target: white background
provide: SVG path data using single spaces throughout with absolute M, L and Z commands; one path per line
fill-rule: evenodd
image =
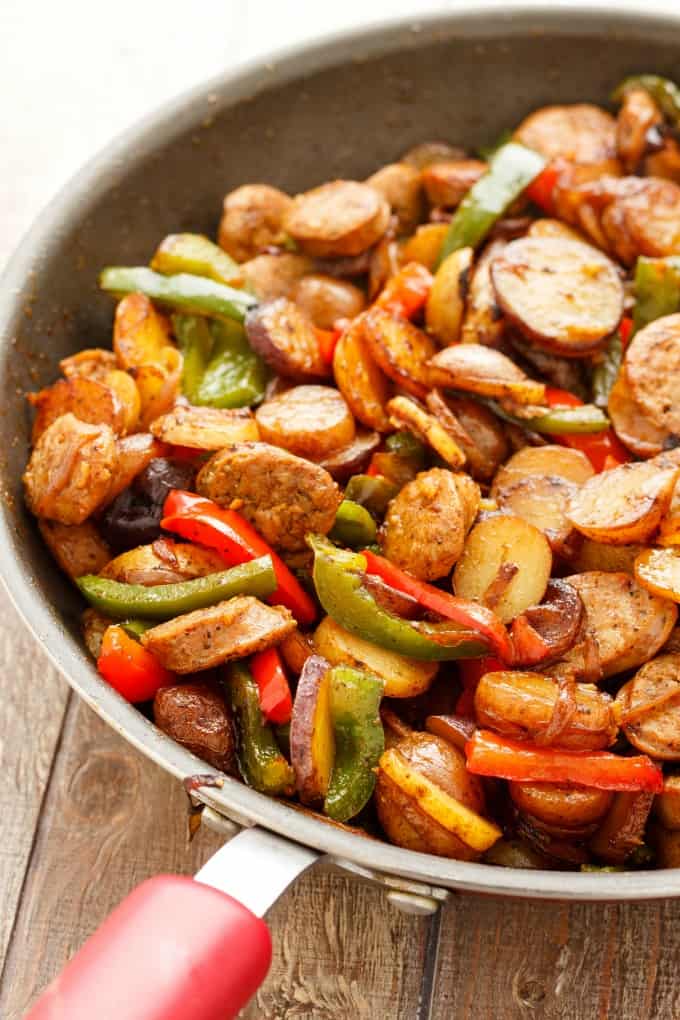
M 449 9 L 465 5 L 461 0 L 430 4 L 415 0 L 236 0 L 79 0 L 0 0 L 0 267 L 40 209 L 82 163 L 122 129 L 182 90 L 241 62 L 264 55 L 270 50 L 338 29 L 369 23 L 390 15 L 416 16 L 429 9 Z M 599 6 L 680 12 L 680 0 L 658 0 L 642 4 L 634 0 L 600 1 Z M 555 8 L 577 6 L 565 0 L 550 5 Z

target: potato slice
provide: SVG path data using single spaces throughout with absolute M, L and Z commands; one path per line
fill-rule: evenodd
M 190 543 L 177 543 L 167 539 L 161 539 L 151 544 L 139 546 L 123 553 L 112 559 L 99 571 L 100 576 L 122 583 L 150 586 L 179 582 L 204 576 L 225 570 L 225 562 L 217 553 Z
M 425 309 L 425 319 L 427 331 L 435 337 L 441 345 L 456 343 L 460 337 L 461 327 L 465 306 L 466 291 L 473 258 L 473 250 L 469 246 L 453 252 L 445 259 L 436 272 Z
M 382 308 L 375 306 L 365 314 L 363 321 L 363 336 L 373 359 L 385 374 L 409 393 L 421 399 L 425 399 L 429 386 L 427 363 L 434 355 L 437 349 L 433 340 L 424 332 L 406 320 L 395 318 Z
M 493 489 L 501 489 L 529 475 L 539 476 L 546 475 L 553 475 L 580 486 L 594 476 L 594 470 L 587 457 L 581 451 L 551 444 L 540 446 L 527 446 L 516 452 L 500 470 L 494 481 Z
M 330 617 L 325 617 L 316 629 L 314 636 L 314 646 L 319 653 L 333 665 L 348 665 L 374 673 L 385 681 L 385 697 L 402 698 L 415 697 L 428 689 L 437 672 L 438 664 L 410 659 L 379 647 L 343 629 Z
M 95 661 L 99 658 L 101 651 L 101 647 L 104 635 L 109 626 L 114 625 L 116 621 L 94 609 L 89 608 L 83 612 L 81 619 L 81 624 L 83 640 L 89 653 Z
M 574 544 L 575 548 L 568 557 L 571 568 L 579 572 L 597 571 L 614 572 L 624 572 L 633 575 L 635 559 L 645 547 L 640 544 L 621 546 L 614 546 L 586 538 Z
M 448 231 L 448 223 L 428 223 L 418 227 L 415 233 L 402 244 L 400 258 L 403 264 L 410 262 L 418 262 L 433 272 L 438 261 L 442 246 Z
M 680 602 L 680 550 L 675 548 L 647 548 L 640 552 L 635 560 L 634 567 L 635 576 L 641 585 L 654 594 Z
M 60 417 L 70 412 L 81 421 L 91 424 L 104 424 L 110 426 L 115 433 L 119 434 L 125 431 L 128 418 L 125 407 L 112 388 L 99 381 L 83 376 L 77 376 L 71 379 L 61 380 L 35 394 L 29 394 L 28 399 L 36 411 L 32 432 L 32 441 L 34 445 L 49 426 Z
M 322 379 L 330 373 L 322 357 L 319 344 L 312 321 L 295 303 L 285 298 L 279 298 L 256 306 L 247 313 L 245 325 L 248 340 L 251 346 L 276 373 L 296 382 L 304 382 L 315 379 Z
M 425 775 L 411 766 L 396 747 L 386 750 L 380 760 L 379 769 L 402 790 L 404 794 L 415 802 L 419 810 L 445 829 L 452 833 L 473 850 L 480 853 L 485 851 L 501 837 L 501 831 L 494 823 L 490 822 L 454 798 Z
M 391 422 L 396 429 L 405 429 L 413 433 L 434 449 L 448 465 L 454 469 L 462 466 L 466 460 L 465 454 L 454 438 L 438 419 L 424 410 L 418 403 L 408 397 L 398 396 L 390 400 L 387 407 Z
M 432 162 L 423 169 L 422 175 L 423 185 L 429 201 L 432 205 L 453 208 L 457 207 L 470 189 L 488 170 L 487 164 L 479 160 L 466 158 Z
M 626 350 L 624 362 L 626 377 L 633 399 L 656 427 L 673 434 L 680 434 L 680 313 L 659 318 L 637 332 Z
M 62 524 L 55 521 L 39 520 L 38 525 L 43 539 L 64 572 L 73 579 L 86 574 L 97 573 L 104 568 L 111 558 L 111 551 L 92 521 L 85 521 L 81 524 L 71 525 Z
M 569 239 L 578 241 L 582 243 L 587 243 L 584 237 L 577 231 L 560 220 L 549 218 L 543 218 L 534 221 L 529 228 L 526 235 L 530 237 L 543 238 L 548 237 L 552 238 L 556 237 Z
M 301 385 L 292 388 L 262 404 L 256 411 L 256 422 L 263 440 L 298 455 L 314 460 L 321 460 L 336 450 L 351 443 L 355 437 L 355 421 L 343 395 L 335 388 L 316 385 Z
M 232 443 L 260 440 L 260 430 L 251 410 L 246 408 L 222 409 L 209 407 L 177 406 L 170 412 L 154 420 L 150 426 L 151 433 L 158 439 L 166 443 L 201 450 L 217 450 Z
M 359 429 L 351 443 L 332 451 L 325 456 L 319 459 L 318 463 L 337 481 L 345 482 L 353 475 L 362 472 L 367 466 L 372 454 L 380 448 L 381 438 L 378 432 Z
M 181 353 L 175 347 L 166 347 L 156 363 L 147 363 L 131 370 L 138 389 L 141 404 L 140 415 L 140 425 L 147 430 L 152 421 L 169 411 L 173 407 L 180 390 L 183 362 Z
M 386 405 L 392 393 L 392 384 L 373 359 L 364 336 L 364 316 L 359 316 L 341 336 L 335 348 L 333 364 L 333 371 L 335 382 L 355 417 L 364 425 L 379 432 L 390 432 L 391 426 L 386 409 Z
M 474 267 L 469 284 L 460 338 L 463 343 L 474 343 L 489 346 L 498 346 L 506 326 L 502 311 L 498 303 L 491 278 L 491 266 L 493 261 L 505 248 L 508 242 L 500 238 L 489 243 L 483 250 Z
M 596 641 L 600 667 L 605 678 L 641 665 L 653 657 L 665 643 L 676 623 L 678 611 L 674 602 L 650 593 L 628 574 L 598 571 L 591 571 L 564 578 L 580 595 L 586 611 L 586 628 Z M 564 657 L 564 662 L 576 668 L 582 667 L 583 649 L 576 646 Z
M 623 732 L 631 744 L 642 752 L 658 759 L 670 761 L 680 760 L 680 654 L 668 654 L 659 656 L 642 667 L 635 676 L 621 687 L 616 696 L 616 703 Z
M 623 313 L 624 291 L 618 269 L 609 258 L 589 245 L 559 237 L 547 238 L 528 237 L 512 241 L 492 263 L 491 275 L 498 300 L 505 314 L 525 336 L 556 352 L 570 356 L 580 356 L 594 349 L 615 330 Z
M 427 367 L 428 377 L 431 385 L 446 387 L 498 398 L 509 398 L 520 404 L 540 404 L 545 396 L 545 384 L 530 380 L 516 364 L 500 352 L 480 344 L 466 343 L 448 347 L 429 360 Z
M 296 241 L 305 254 L 322 257 L 355 256 L 368 249 L 380 239 L 387 228 L 390 217 L 390 206 L 383 196 L 371 186 L 354 181 L 337 180 L 328 182 L 295 197 L 284 218 L 284 228 Z
M 83 376 L 101 381 L 109 372 L 116 369 L 117 361 L 115 353 L 111 350 L 96 348 L 88 348 L 79 351 L 75 354 L 61 360 L 59 366 L 64 376 L 69 379 L 79 376 Z
M 680 545 L 680 483 L 676 482 L 669 507 L 664 517 L 661 522 L 657 541 L 660 545 L 667 546 L 676 546 Z
M 488 606 L 506 623 L 512 620 L 531 606 L 538 605 L 544 596 L 552 568 L 552 555 L 548 541 L 538 529 L 519 517 L 499 515 L 488 518 L 476 525 L 469 534 L 453 575 L 453 586 L 456 594 Z M 498 578 L 508 580 L 501 593 L 498 589 Z
M 608 809 L 613 799 L 612 791 L 583 787 L 575 787 L 564 784 L 550 783 L 510 782 L 508 788 L 511 798 L 519 810 L 537 819 L 549 827 L 571 830 L 578 830 L 599 820 Z
M 328 792 L 335 754 L 335 737 L 330 702 L 330 663 L 319 655 L 311 655 L 305 661 L 297 685 L 290 726 L 290 758 L 295 774 L 297 791 L 302 803 L 312 805 L 321 803 Z
M 668 508 L 680 468 L 673 466 L 664 468 L 649 462 L 625 464 L 590 478 L 572 498 L 567 509 L 567 517 L 578 531 L 593 539 L 619 545 L 644 542 L 658 526 Z
M 663 450 L 665 441 L 671 436 L 666 430 L 658 428 L 634 400 L 625 373 L 621 372 L 610 393 L 608 401 L 608 412 L 614 430 L 623 443 L 638 457 L 645 458 L 657 455 Z
M 149 298 L 140 293 L 131 293 L 117 303 L 114 323 L 113 346 L 120 368 L 127 370 L 137 368 L 144 365 L 158 365 L 167 368 L 166 355 L 166 348 L 173 348 L 169 323 L 166 317 L 157 311 Z

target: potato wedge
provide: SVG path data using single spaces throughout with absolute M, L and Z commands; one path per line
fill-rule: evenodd
M 642 586 L 652 593 L 661 597 L 671 599 L 676 602 L 680 602 L 680 549 L 674 548 L 648 548 L 641 551 L 636 558 L 634 564 L 634 573 L 637 580 Z
M 634 677 L 622 686 L 617 693 L 616 702 L 622 729 L 626 737 L 634 747 L 653 758 L 668 761 L 680 761 L 680 654 L 666 654 L 657 657 L 643 666 Z
M 633 453 L 642 458 L 655 456 L 663 450 L 665 441 L 671 436 L 666 430 L 658 428 L 651 419 L 647 417 L 643 410 L 634 400 L 625 373 L 621 372 L 610 393 L 608 401 L 608 412 L 613 428 L 620 439 Z
M 379 367 L 386 375 L 409 393 L 421 399 L 425 399 L 429 386 L 427 363 L 434 355 L 437 349 L 433 340 L 424 332 L 406 320 L 395 318 L 382 308 L 375 306 L 364 316 L 362 333 L 372 357 Z
M 180 390 L 183 362 L 181 353 L 175 347 L 167 347 L 162 354 L 159 354 L 157 362 L 144 364 L 131 370 L 138 390 L 141 404 L 140 421 L 142 428 L 147 429 L 152 421 L 169 411 L 173 407 Z
M 508 242 L 500 238 L 488 243 L 477 260 L 470 277 L 460 337 L 462 342 L 480 344 L 494 347 L 499 345 L 505 329 L 505 319 L 497 300 L 491 277 L 491 266 L 493 261 L 504 249 Z
M 284 218 L 284 229 L 295 239 L 303 253 L 320 257 L 354 256 L 368 249 L 380 239 L 387 228 L 390 217 L 390 206 L 383 196 L 371 186 L 354 181 L 337 180 L 328 182 L 295 197 Z
M 257 409 L 255 416 L 257 425 L 264 441 L 288 450 L 292 453 L 318 461 L 354 441 L 356 429 L 353 416 L 342 394 L 333 387 L 314 385 L 300 385 L 268 400 Z
M 459 468 L 466 462 L 465 454 L 452 435 L 435 416 L 425 411 L 416 401 L 404 396 L 397 396 L 388 401 L 387 408 L 391 422 L 396 429 L 404 429 L 411 432 L 431 447 L 452 468 Z
M 353 319 L 365 309 L 366 301 L 363 291 L 356 285 L 344 280 L 339 280 L 331 276 L 317 273 L 309 273 L 301 278 L 292 290 L 291 298 L 312 321 L 314 325 L 323 329 L 332 329 L 338 319 Z
M 320 804 L 327 794 L 335 756 L 335 737 L 330 702 L 330 663 L 319 655 L 310 655 L 305 662 L 297 685 L 290 726 L 290 758 L 295 774 L 297 791 L 302 803 L 310 805 Z
M 403 243 L 400 253 L 400 259 L 403 265 L 409 262 L 418 262 L 433 272 L 438 261 L 442 246 L 448 230 L 448 223 L 428 223 L 418 227 L 414 234 Z
M 84 376 L 77 376 L 71 379 L 61 380 L 35 394 L 29 394 L 28 399 L 36 411 L 32 432 L 32 443 L 35 444 L 39 438 L 56 419 L 70 412 L 82 421 L 91 424 L 104 424 L 110 426 L 116 434 L 125 432 L 128 416 L 124 406 L 113 389 L 101 382 Z
M 467 462 L 467 470 L 477 479 L 488 481 L 508 455 L 508 444 L 501 424 L 492 412 L 473 399 L 462 396 L 451 397 L 444 394 L 442 390 L 435 389 L 428 394 L 426 403 L 429 410 L 437 419 L 445 430 L 458 445 L 464 454 Z
M 661 467 L 649 462 L 625 464 L 591 478 L 571 497 L 566 516 L 578 531 L 592 539 L 618 545 L 644 542 L 657 528 L 668 509 L 679 472 L 677 466 Z
M 98 571 L 102 577 L 126 584 L 138 584 L 149 586 L 174 583 L 204 576 L 224 570 L 225 566 L 224 559 L 211 550 L 189 543 L 179 543 L 163 538 L 151 544 L 139 546 L 123 553 L 112 559 Z
M 385 697 L 402 698 L 415 697 L 428 689 L 437 672 L 437 663 L 412 660 L 381 648 L 344 630 L 330 617 L 325 617 L 316 629 L 314 636 L 314 645 L 318 653 L 334 665 L 349 665 L 372 672 L 385 681 Z
M 364 316 L 359 316 L 339 338 L 334 352 L 333 371 L 335 382 L 355 417 L 366 427 L 382 432 L 390 431 L 391 427 L 386 407 L 393 390 L 392 384 L 374 360 L 364 336 Z
M 427 331 L 443 346 L 459 341 L 470 272 L 473 259 L 473 250 L 469 246 L 455 251 L 445 259 L 436 272 L 425 309 L 425 319 Z
M 303 382 L 326 377 L 329 373 L 321 354 L 319 343 L 311 319 L 293 302 L 285 298 L 279 298 L 256 306 L 247 313 L 245 321 L 246 335 L 251 346 L 276 373 L 295 382 Z
M 38 525 L 43 539 L 64 572 L 71 578 L 76 578 L 85 574 L 99 573 L 111 559 L 111 550 L 92 521 L 88 520 L 80 524 L 72 525 L 61 524 L 55 521 L 39 520 Z
M 150 431 L 159 440 L 168 444 L 202 450 L 217 450 L 232 443 L 260 440 L 260 430 L 253 414 L 248 408 L 226 409 L 200 406 L 176 406 L 173 410 L 150 423 Z
M 678 611 L 674 602 L 650 593 L 629 575 L 621 572 L 592 571 L 565 577 L 566 581 L 579 592 L 586 611 L 586 627 L 596 641 L 600 667 L 605 678 L 641 665 L 654 657 L 667 640 L 676 622 Z M 582 664 L 583 650 L 575 646 L 565 657 L 564 662 L 576 668 Z
M 431 385 L 452 388 L 496 398 L 509 398 L 520 404 L 541 404 L 545 395 L 545 384 L 530 380 L 516 364 L 499 351 L 480 344 L 466 343 L 448 347 L 430 359 L 427 365 L 427 376 Z
M 139 293 L 131 293 L 117 303 L 114 323 L 113 348 L 120 368 L 124 370 L 138 368 L 145 365 L 159 365 L 167 368 L 166 355 L 166 348 L 173 348 L 169 323 L 166 317 L 157 311 L 149 298 Z
M 487 519 L 474 526 L 465 543 L 462 554 L 455 567 L 452 584 L 456 594 L 488 606 L 506 623 L 512 620 L 528 608 L 541 602 L 546 590 L 552 567 L 552 554 L 547 539 L 536 527 L 518 517 L 499 515 Z

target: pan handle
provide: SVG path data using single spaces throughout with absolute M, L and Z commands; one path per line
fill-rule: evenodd
M 237 1015 L 263 981 L 271 963 L 272 945 L 269 929 L 260 916 L 296 877 L 319 858 L 314 852 L 256 827 L 243 831 L 218 851 L 194 878 L 164 875 L 147 880 L 126 897 L 56 978 L 24 1019 L 30 1020 L 128 1020 L 229 1020 Z

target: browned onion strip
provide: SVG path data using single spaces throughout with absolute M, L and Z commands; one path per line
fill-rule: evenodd
M 519 567 L 516 563 L 509 561 L 505 561 L 500 564 L 496 575 L 485 591 L 482 602 L 486 607 L 493 610 L 497 606 L 513 579 L 519 571 Z
M 576 682 L 574 674 L 566 674 L 557 678 L 558 692 L 550 719 L 545 729 L 536 734 L 534 738 L 535 743 L 540 746 L 548 746 L 556 742 L 571 722 L 577 710 L 576 695 Z

